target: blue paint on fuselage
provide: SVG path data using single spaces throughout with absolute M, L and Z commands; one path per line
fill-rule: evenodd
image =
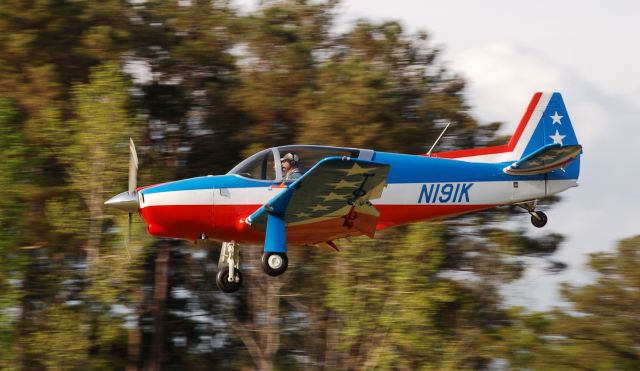
M 549 180 L 572 179 L 578 179 L 580 164 L 580 156 L 564 169 L 559 169 L 549 173 L 536 175 L 515 176 L 504 173 L 503 169 L 511 164 L 511 162 L 497 163 L 478 163 L 449 159 L 436 158 L 416 155 L 382 152 L 375 152 L 372 161 L 391 165 L 387 180 L 387 184 L 418 183 L 445 183 L 468 182 L 545 180 L 545 175 Z M 207 176 L 185 179 L 150 187 L 142 190 L 146 194 L 175 191 L 207 189 L 261 187 L 269 187 L 275 185 L 275 181 L 262 181 L 243 177 L 236 174 Z
M 389 184 L 400 183 L 471 182 L 506 181 L 514 180 L 514 177 L 503 172 L 503 169 L 512 163 L 502 163 L 498 164 L 488 163 L 475 163 L 449 159 L 436 158 L 423 156 L 380 152 L 376 152 L 372 160 L 376 162 L 392 164 L 387 180 Z M 544 180 L 544 175 L 530 175 L 528 176 L 519 176 L 516 180 Z
M 141 192 L 148 194 L 175 191 L 192 190 L 209 189 L 232 188 L 268 187 L 273 185 L 274 181 L 261 181 L 242 177 L 234 174 L 235 175 L 229 175 L 207 176 L 191 178 L 165 183 L 147 188 L 146 188 Z

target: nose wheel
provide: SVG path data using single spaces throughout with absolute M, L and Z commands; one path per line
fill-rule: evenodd
M 231 293 L 236 291 L 241 287 L 242 281 L 242 277 L 239 268 L 239 246 L 235 244 L 236 243 L 232 241 L 223 243 L 218 264 L 219 270 L 216 276 L 216 284 L 220 290 L 227 293 Z
M 231 276 L 229 267 L 225 267 L 221 270 L 217 272 L 216 279 L 216 284 L 220 290 L 227 293 L 231 293 L 237 291 L 241 287 L 242 283 L 242 279 L 241 272 L 236 268 L 234 272 L 234 277 Z
M 264 272 L 271 276 L 278 276 L 284 273 L 288 266 L 288 259 L 286 253 L 271 252 L 273 253 L 262 253 L 261 264 Z

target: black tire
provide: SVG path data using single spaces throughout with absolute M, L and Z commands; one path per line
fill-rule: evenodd
M 288 259 L 286 253 L 262 253 L 261 264 L 264 272 L 271 276 L 278 276 L 282 274 L 287 270 L 288 264 Z
M 239 269 L 235 269 L 235 273 L 239 279 L 238 282 L 228 282 L 229 274 L 229 267 L 224 267 L 217 273 L 216 278 L 216 284 L 220 290 L 226 293 L 231 293 L 237 291 L 241 287 L 242 283 L 242 278 L 241 273 Z
M 548 219 L 546 214 L 545 213 L 540 211 L 536 211 L 537 217 L 534 215 L 531 216 L 531 222 L 535 227 L 540 228 L 544 227 L 547 223 Z

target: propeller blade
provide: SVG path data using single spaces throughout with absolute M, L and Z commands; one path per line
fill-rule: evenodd
M 134 143 L 130 137 L 130 153 L 129 172 L 129 176 L 128 191 L 129 195 L 133 195 L 137 188 L 137 180 L 138 162 L 138 158 Z
M 132 213 L 128 213 L 128 232 L 125 236 L 125 247 L 127 254 L 129 264 L 131 261 L 131 256 L 129 246 L 131 239 L 132 216 Z

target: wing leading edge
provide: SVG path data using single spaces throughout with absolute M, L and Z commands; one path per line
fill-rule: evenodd
M 260 230 L 266 230 L 270 216 L 284 221 L 287 227 L 295 227 L 302 226 L 312 228 L 316 225 L 331 226 L 327 233 L 327 240 L 342 235 L 364 234 L 373 237 L 380 212 L 368 201 L 381 197 L 386 181 L 390 165 L 344 157 L 329 157 L 322 160 L 295 182 L 252 214 L 247 220 L 251 227 Z M 354 229 L 360 232 L 355 234 Z

